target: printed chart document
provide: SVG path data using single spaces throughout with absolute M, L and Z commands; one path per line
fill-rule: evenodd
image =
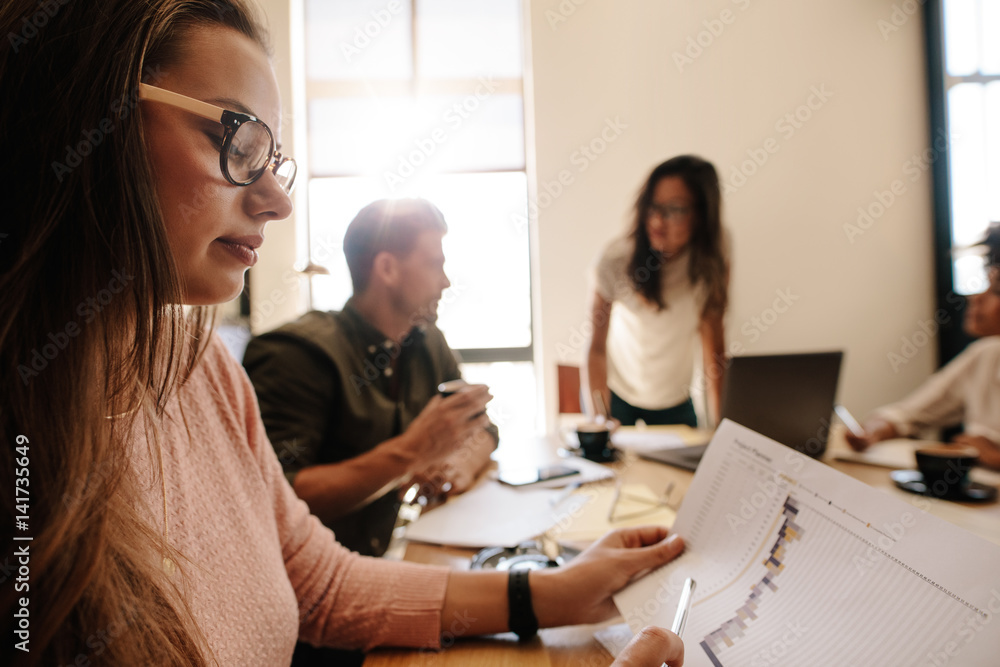
M 724 420 L 700 464 L 673 528 L 686 539 L 687 550 L 681 557 L 622 591 L 614 600 L 634 633 L 648 623 L 670 627 L 685 576 L 693 577 L 698 583 L 685 633 L 686 667 L 790 665 L 901 665 L 926 667 L 1000 665 L 1000 547 L 973 535 L 732 422 Z

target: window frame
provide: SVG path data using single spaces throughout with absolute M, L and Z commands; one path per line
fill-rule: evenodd
M 966 305 L 964 298 L 957 300 L 954 285 L 952 230 L 952 194 L 950 182 L 951 157 L 950 144 L 931 165 L 934 262 L 935 314 L 948 316 L 935 318 L 939 323 L 938 346 L 938 366 L 943 366 L 963 350 L 973 340 L 962 328 Z M 938 136 L 950 136 L 947 102 L 949 89 L 964 82 L 984 83 L 1000 81 L 1000 75 L 985 75 L 978 73 L 965 76 L 953 76 L 947 73 L 944 16 L 944 0 L 926 0 L 924 7 L 925 52 L 929 102 L 929 138 L 931 145 Z

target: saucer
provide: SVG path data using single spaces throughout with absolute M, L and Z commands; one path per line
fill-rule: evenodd
M 938 496 L 929 490 L 923 479 L 923 474 L 918 470 L 894 470 L 889 474 L 897 487 L 910 492 L 948 500 L 976 502 L 984 502 L 994 500 L 997 496 L 997 488 L 977 482 L 971 482 L 965 487 L 949 487 L 949 493 L 943 496 Z
M 578 456 L 587 460 L 599 463 L 613 463 L 619 461 L 623 456 L 623 452 L 610 444 L 602 450 L 602 458 L 596 459 L 584 456 L 583 449 L 579 447 L 566 446 L 563 450 L 574 456 Z

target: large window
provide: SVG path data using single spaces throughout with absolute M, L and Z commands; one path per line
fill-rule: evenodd
M 990 220 L 1000 220 L 1000 40 L 1000 0 L 931 0 L 927 5 L 926 18 L 931 102 L 932 148 L 925 153 L 934 163 L 938 294 L 939 308 L 954 312 L 955 296 L 981 292 L 987 285 L 981 257 L 960 250 L 981 239 Z M 966 342 L 961 332 L 959 317 L 951 317 L 942 332 L 941 363 L 950 359 Z
M 535 381 L 532 360 L 529 231 L 515 221 L 528 219 L 523 81 L 523 0 L 305 0 L 306 82 L 309 171 L 308 246 L 314 263 L 324 266 L 331 274 L 312 277 L 312 307 L 338 310 L 352 291 L 340 244 L 347 225 L 359 209 L 377 198 L 425 197 L 441 208 L 450 228 L 444 242 L 447 271 L 452 284 L 440 303 L 438 325 L 467 362 L 466 376 L 491 385 L 504 414 L 513 415 L 503 432 L 534 431 Z

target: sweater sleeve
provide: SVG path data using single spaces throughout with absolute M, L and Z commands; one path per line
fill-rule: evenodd
M 979 347 L 974 343 L 928 379 L 910 395 L 898 402 L 879 408 L 874 414 L 893 424 L 901 435 L 913 436 L 921 429 L 951 426 L 961 422 L 965 414 L 967 385 L 972 374 L 972 368 L 975 364 Z
M 314 644 L 366 650 L 380 645 L 438 648 L 440 640 L 440 619 L 448 578 L 447 568 L 388 561 L 360 556 L 337 543 L 333 533 L 311 514 L 306 504 L 296 496 L 283 474 L 281 465 L 268 441 L 251 385 L 245 373 L 236 365 L 247 410 L 245 422 L 249 439 L 272 497 L 274 512 L 285 568 L 299 604 L 300 638 Z

